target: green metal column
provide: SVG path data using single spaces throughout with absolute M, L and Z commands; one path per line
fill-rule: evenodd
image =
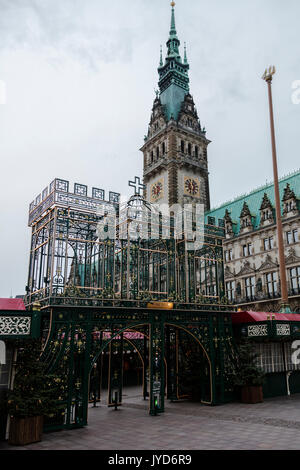
M 209 349 L 211 365 L 211 387 L 212 403 L 210 404 L 214 405 L 217 403 L 216 392 L 216 369 L 215 354 L 214 333 L 213 317 L 211 314 L 209 317 Z
M 71 323 L 71 324 L 70 347 L 68 356 L 67 361 L 68 359 L 68 384 L 67 407 L 67 412 L 66 425 L 67 427 L 71 427 L 71 415 L 73 396 L 73 383 L 74 377 L 73 373 L 74 365 L 74 347 L 75 327 L 74 322 Z
M 148 388 L 149 374 L 149 354 L 148 339 L 146 335 L 144 335 L 143 346 L 143 359 L 144 363 L 143 374 L 143 397 L 145 401 L 148 395 L 149 396 Z
M 175 328 L 170 326 L 166 326 L 165 330 L 166 346 L 167 373 L 167 398 L 173 401 L 177 400 L 177 370 L 176 363 L 178 350 L 177 352 L 176 332 Z
M 164 411 L 165 376 L 164 363 L 164 312 L 156 312 L 151 314 L 150 337 L 150 414 L 153 416 Z
M 122 404 L 122 398 L 123 376 L 123 333 L 122 333 L 112 340 L 110 344 L 109 371 L 109 379 L 108 402 L 108 406 L 118 406 Z
M 91 314 L 87 312 L 87 319 L 85 333 L 86 331 L 86 337 L 84 355 L 84 366 L 83 375 L 82 392 L 83 408 L 82 425 L 86 425 L 87 423 L 88 404 L 89 400 L 89 380 L 91 368 L 91 357 L 92 335 L 92 329 Z
M 224 315 L 219 313 L 218 318 L 218 356 L 219 370 L 220 392 L 220 402 L 223 403 L 225 402 L 225 395 L 224 368 L 224 350 L 225 346 L 224 343 L 225 339 L 224 324 Z

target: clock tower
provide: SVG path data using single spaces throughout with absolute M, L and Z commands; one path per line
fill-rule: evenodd
M 172 1 L 171 26 L 169 38 L 167 42 L 167 55 L 163 62 L 162 49 L 160 55 L 158 90 L 154 102 L 148 132 L 141 150 L 144 156 L 144 172 L 145 196 L 148 201 L 152 203 L 173 205 L 178 204 L 203 203 L 205 211 L 210 209 L 209 187 L 207 157 L 207 147 L 210 142 L 206 137 L 206 131 L 201 126 L 193 99 L 189 90 L 188 63 L 185 45 L 183 60 L 179 50 L 180 42 L 176 33 L 174 3 Z

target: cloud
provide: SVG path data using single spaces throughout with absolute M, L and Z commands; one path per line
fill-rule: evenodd
M 26 283 L 31 230 L 26 226 L 28 205 L 54 177 L 126 194 L 128 180 L 142 173 L 142 155 L 139 151 L 146 133 L 158 78 L 159 47 L 162 43 L 164 52 L 170 24 L 170 3 L 159 0 L 12 0 L 0 0 L 0 78 L 6 85 L 6 104 L 0 106 L 0 202 L 1 212 L 0 251 L 1 271 L 0 296 L 23 294 Z M 212 207 L 273 179 L 272 171 L 266 86 L 260 78 L 266 66 L 274 63 L 278 70 L 273 84 L 279 171 L 281 175 L 299 167 L 299 121 L 300 105 L 293 105 L 291 99 L 291 82 L 300 79 L 300 53 L 298 45 L 300 0 L 289 0 L 288 7 L 280 0 L 209 0 L 177 1 L 176 8 L 176 22 L 179 39 L 187 44 L 192 92 L 202 125 L 206 127 L 208 139 L 212 141 L 208 149 L 211 201 Z
M 131 61 L 132 56 L 132 31 L 125 25 L 95 20 L 101 13 L 101 3 L 97 5 L 92 1 L 87 9 L 88 2 L 79 2 L 75 0 L 56 1 L 50 0 L 16 0 L 12 2 L 8 0 L 1 0 L 0 5 L 1 10 L 0 23 L 0 50 L 21 48 L 29 50 L 42 52 L 50 61 L 58 63 L 68 58 L 80 61 L 93 68 L 97 68 L 99 62 L 111 63 L 116 61 L 123 62 Z M 96 18 L 91 15 L 96 8 Z M 105 2 L 101 2 L 103 7 Z

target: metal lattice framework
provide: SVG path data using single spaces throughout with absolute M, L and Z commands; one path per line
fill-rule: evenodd
M 194 211 L 186 211 L 182 218 L 162 214 L 146 202 L 140 195 L 136 194 L 124 205 L 99 200 L 95 208 L 88 199 L 86 186 L 76 184 L 75 190 L 80 192 L 80 207 L 77 199 L 67 193 L 64 204 L 61 197 L 49 205 L 39 199 L 40 207 L 31 208 L 30 223 L 32 230 L 31 250 L 26 301 L 28 306 L 40 301 L 44 340 L 43 362 L 48 370 L 58 372 L 67 379 L 66 395 L 60 399 L 65 401 L 65 414 L 63 422 L 52 421 L 55 426 L 79 426 L 87 424 L 87 408 L 89 393 L 89 377 L 93 367 L 102 352 L 109 347 L 110 357 L 109 390 L 109 405 L 122 402 L 122 357 L 123 333 L 129 330 L 139 331 L 147 338 L 140 353 L 144 367 L 144 397 L 149 392 L 149 410 L 152 415 L 164 410 L 165 391 L 170 399 L 180 399 L 180 385 L 178 379 L 178 357 L 183 354 L 180 338 L 184 335 L 197 342 L 201 350 L 203 369 L 203 386 L 201 402 L 211 404 L 222 403 L 229 399 L 231 389 L 226 380 L 225 368 L 232 346 L 232 336 L 230 312 L 232 308 L 225 302 L 224 293 L 222 239 L 224 235 L 223 227 L 205 226 L 200 244 L 194 243 L 196 221 Z M 184 222 L 188 219 L 190 223 L 188 231 Z M 64 182 L 63 188 L 68 191 L 68 185 Z M 163 310 L 166 302 L 169 310 Z
M 145 368 L 144 392 L 149 392 L 149 413 L 154 414 L 164 411 L 165 391 L 168 399 L 177 400 L 180 396 L 180 385 L 178 381 L 178 332 L 183 331 L 200 345 L 203 352 L 203 363 L 206 369 L 203 382 L 202 403 L 213 405 L 229 401 L 231 397 L 231 384 L 226 381 L 226 370 L 233 345 L 230 312 L 207 313 L 196 311 L 177 310 L 168 311 L 143 309 L 119 308 L 99 308 L 83 310 L 82 307 L 53 307 L 51 311 L 51 330 L 46 342 L 42 359 L 49 371 L 55 371 L 68 379 L 65 401 L 66 412 L 64 420 L 61 424 L 68 427 L 85 425 L 87 421 L 87 414 L 89 377 L 93 367 L 103 351 L 109 348 L 110 356 L 109 398 L 108 405 L 113 405 L 116 391 L 118 404 L 122 402 L 122 336 L 124 332 L 133 330 L 142 332 L 146 338 L 146 349 L 139 349 Z M 149 383 L 145 380 L 148 375 Z
M 27 300 L 29 304 L 36 300 L 42 301 L 43 305 L 65 302 L 67 298 L 84 298 L 86 303 L 102 305 L 112 299 L 117 306 L 119 301 L 134 305 L 145 300 L 167 300 L 191 304 L 210 303 L 221 304 L 224 298 L 222 239 L 224 234 L 223 227 L 206 226 L 201 249 L 190 249 L 189 233 L 178 227 L 172 217 L 167 217 L 158 212 L 154 212 L 141 196 L 135 195 L 124 207 L 99 205 L 92 211 L 81 211 L 70 206 L 66 208 L 54 203 L 42 215 L 31 222 L 32 234 Z

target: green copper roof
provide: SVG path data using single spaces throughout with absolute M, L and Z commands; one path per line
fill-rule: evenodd
M 217 225 L 219 219 L 223 219 L 227 208 L 228 211 L 233 223 L 233 230 L 235 234 L 238 234 L 240 229 L 240 217 L 245 201 L 246 201 L 251 213 L 254 229 L 259 228 L 260 222 L 260 209 L 265 193 L 271 202 L 274 212 L 274 218 L 275 216 L 275 202 L 274 187 L 273 183 L 269 183 L 247 194 L 245 194 L 231 201 L 227 202 L 216 208 L 206 213 L 206 217 L 214 217 Z M 283 177 L 279 181 L 279 187 L 281 202 L 284 194 L 284 190 L 289 183 L 291 190 L 293 190 L 297 199 L 300 199 L 300 170 L 295 171 L 295 172 Z M 298 207 L 300 202 L 298 201 Z
M 172 118 L 177 120 L 181 107 L 182 102 L 184 101 L 185 95 L 189 93 L 189 79 L 188 75 L 189 65 L 187 61 L 186 48 L 185 49 L 184 60 L 183 62 L 179 50 L 180 42 L 178 38 L 175 23 L 175 14 L 174 7 L 172 7 L 171 20 L 171 26 L 169 38 L 166 44 L 167 46 L 167 55 L 164 63 L 162 57 L 162 51 L 160 58 L 160 65 L 158 69 L 159 75 L 160 101 L 165 108 L 165 114 L 168 121 Z

